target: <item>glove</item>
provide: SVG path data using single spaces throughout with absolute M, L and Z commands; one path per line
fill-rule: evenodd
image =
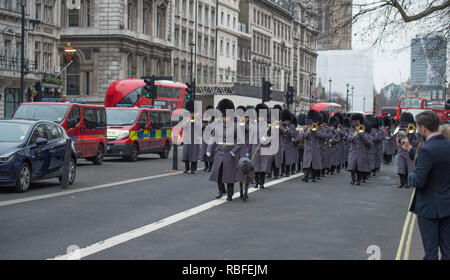
M 212 155 L 210 154 L 212 153 L 208 152 L 205 154 L 209 157 Z
M 266 136 L 262 136 L 260 139 L 260 141 L 264 143 L 267 142 L 267 137 Z
M 235 155 L 231 150 L 230 153 L 234 158 L 235 156 Z

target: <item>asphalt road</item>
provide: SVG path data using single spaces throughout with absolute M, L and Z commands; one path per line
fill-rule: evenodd
M 303 183 L 299 176 L 268 183 L 268 188 L 250 193 L 248 203 L 236 198 L 231 202 L 214 199 L 217 189 L 216 185 L 208 180 L 208 173 L 200 171 L 195 175 L 172 172 L 172 159 L 162 160 L 155 156 L 145 156 L 135 164 L 115 159 L 107 160 L 101 167 L 80 161 L 76 182 L 68 191 L 59 189 L 58 180 L 49 180 L 34 184 L 30 192 L 20 195 L 7 190 L 0 191 L 0 259 L 46 259 L 64 255 L 75 245 L 80 248 L 86 259 L 367 259 L 370 255 L 367 251 L 368 246 L 375 245 L 380 248 L 381 259 L 394 259 L 396 254 L 412 190 L 395 188 L 398 182 L 395 172 L 395 165 L 383 166 L 381 174 L 362 186 L 350 185 L 348 171 L 338 175 L 328 175 L 317 183 Z M 419 232 L 416 224 L 412 241 L 410 259 L 420 259 L 424 256 Z M 130 182 L 118 183 L 125 180 L 160 175 L 164 175 Z M 100 184 L 102 188 L 91 188 Z

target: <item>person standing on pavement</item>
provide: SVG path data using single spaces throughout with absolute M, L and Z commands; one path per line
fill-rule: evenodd
M 408 174 L 414 171 L 414 161 L 409 156 L 408 151 L 407 151 L 400 147 L 398 154 L 397 163 L 397 173 L 400 179 L 400 183 L 399 188 L 409 188 L 409 185 L 407 183 L 407 178 Z M 408 137 L 408 141 L 415 149 L 419 143 L 419 139 L 415 132 L 409 133 L 407 130 L 409 125 L 413 125 L 416 126 L 413 115 L 409 112 L 402 112 L 400 119 L 400 129 L 398 135 L 399 142 L 405 137 Z
M 439 118 L 437 114 L 431 111 L 426 111 L 417 115 L 416 119 L 418 132 L 424 140 L 421 148 L 416 151 L 409 142 L 408 138 L 403 139 L 401 147 L 409 152 L 410 158 L 416 157 L 416 165 L 413 173 L 409 174 L 408 179 L 408 184 L 415 189 L 415 194 L 411 204 L 410 211 L 414 212 L 418 217 L 418 223 L 422 238 L 423 246 L 425 250 L 424 260 L 437 260 L 439 248 L 442 260 L 450 260 L 450 148 L 450 140 L 446 139 L 442 134 L 438 132 L 439 124 Z
M 190 112 L 190 132 L 184 134 L 185 137 L 189 137 L 191 141 L 184 141 L 182 155 L 182 159 L 185 163 L 185 169 L 184 173 L 191 171 L 191 174 L 195 174 L 196 169 L 198 160 L 199 160 L 200 144 L 196 144 L 195 124 L 196 124 L 194 109 L 194 100 L 188 100 L 185 105 L 185 109 Z

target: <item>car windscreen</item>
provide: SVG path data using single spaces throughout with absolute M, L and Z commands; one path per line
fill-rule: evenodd
M 106 109 L 107 118 L 107 122 L 108 126 L 123 126 L 132 125 L 136 120 L 140 112 L 139 110 L 117 109 Z
M 25 141 L 27 135 L 32 125 L 30 124 L 19 123 L 13 122 L 0 122 L 0 142 L 21 142 Z
M 28 119 L 41 120 L 52 121 L 57 123 L 61 123 L 64 120 L 70 106 L 70 105 L 43 104 L 39 105 L 31 104 L 25 104 L 20 106 L 14 115 L 14 118 Z

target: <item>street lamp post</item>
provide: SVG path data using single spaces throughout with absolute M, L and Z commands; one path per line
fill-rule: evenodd
M 347 81 L 346 87 L 347 87 L 346 102 L 346 109 L 347 113 L 349 111 L 348 104 L 349 106 L 348 102 L 349 88 L 349 84 Z
M 365 103 L 366 97 L 363 97 L 363 112 L 365 112 Z
M 25 66 L 24 62 L 25 58 L 24 56 L 25 38 L 25 9 L 26 1 L 22 0 L 21 3 L 21 25 L 22 23 L 21 30 L 22 43 L 21 46 L 21 72 L 20 87 L 19 104 L 22 103 L 23 99 L 24 89 L 24 84 Z
M 352 104 L 351 108 L 353 111 L 353 107 L 354 93 L 354 86 L 351 87 L 352 92 L 351 97 L 352 95 Z
M 313 74 L 311 73 L 309 74 L 310 80 L 310 92 L 309 90 L 310 94 L 309 99 L 310 107 L 311 109 L 312 103 L 312 88 L 313 80 L 312 82 L 313 76 Z
M 191 53 L 190 62 L 191 66 L 190 69 L 190 82 L 192 85 L 193 79 L 193 49 L 195 45 L 195 44 L 192 40 L 189 44 Z
M 330 77 L 329 84 L 329 93 L 328 102 L 331 102 L 331 83 L 332 81 Z

